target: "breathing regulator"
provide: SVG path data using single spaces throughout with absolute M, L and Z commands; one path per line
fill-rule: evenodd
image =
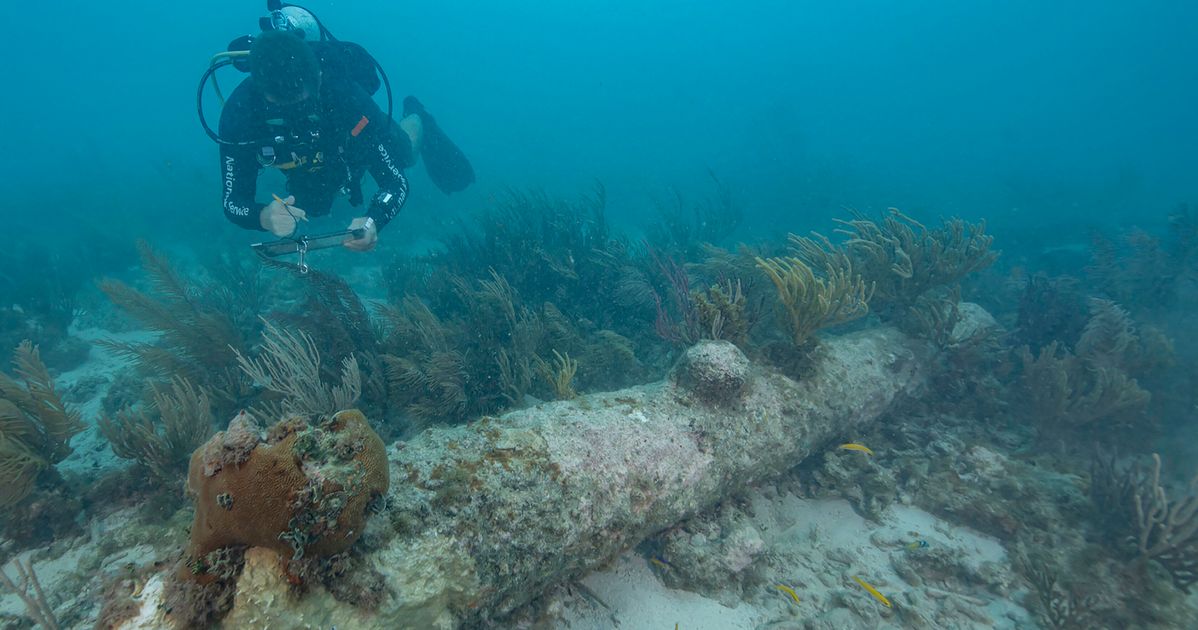
M 370 94 L 377 92 L 380 82 L 385 88 L 387 100 L 387 119 L 391 120 L 393 112 L 393 98 L 389 81 L 385 72 L 377 60 L 360 46 L 339 40 L 330 32 L 313 12 L 301 6 L 282 2 L 278 0 L 267 0 L 268 15 L 259 18 L 259 27 L 262 32 L 273 31 L 284 31 L 292 33 L 308 42 L 327 42 L 340 49 L 344 58 L 354 60 L 347 69 Z M 239 140 L 224 138 L 207 123 L 203 109 L 205 88 L 210 81 L 216 96 L 222 108 L 226 100 L 217 79 L 217 71 L 230 66 L 241 73 L 249 73 L 251 69 L 251 50 L 255 39 L 255 35 L 243 35 L 231 40 L 225 51 L 212 55 L 208 67 L 201 77 L 197 90 L 196 105 L 200 123 L 207 135 L 218 144 L 237 146 L 264 146 L 278 144 L 278 138 Z

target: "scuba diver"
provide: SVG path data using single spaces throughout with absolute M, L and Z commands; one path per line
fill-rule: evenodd
M 337 195 L 348 195 L 350 206 L 362 207 L 361 177 L 368 171 L 378 186 L 363 216 L 355 217 L 337 242 L 354 251 L 373 250 L 379 233 L 398 213 L 408 197 L 408 181 L 403 172 L 422 158 L 432 181 L 446 194 L 460 191 L 474 181 L 474 171 L 463 153 L 447 138 L 418 100 L 410 96 L 404 100 L 402 119 L 393 121 L 390 85 L 380 65 L 361 46 L 337 40 L 309 10 L 272 0 L 268 1 L 269 16 L 261 19 L 262 34 L 234 39 L 227 52 L 216 56 L 200 83 L 197 106 L 204 130 L 220 144 L 223 213 L 229 220 L 245 229 L 267 231 L 282 239 L 290 239 L 309 216 L 327 215 Z M 230 64 L 249 74 L 224 102 L 217 133 L 204 120 L 202 104 L 204 87 L 217 68 Z M 257 177 L 266 166 L 283 170 L 287 184 L 286 199 L 274 194 L 271 202 L 256 201 Z M 384 113 L 372 97 L 381 84 L 387 85 L 388 109 Z

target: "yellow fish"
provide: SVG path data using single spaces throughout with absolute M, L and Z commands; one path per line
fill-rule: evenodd
M 668 572 L 672 570 L 673 566 L 665 560 L 663 556 L 657 555 L 653 555 L 649 557 L 649 562 L 664 572 Z
M 797 595 L 793 588 L 785 585 L 780 584 L 775 586 L 776 589 L 783 592 L 793 599 L 796 604 L 800 604 L 800 600 Z
M 838 446 L 837 448 L 845 450 L 859 451 L 871 456 L 874 455 L 873 451 L 866 446 L 856 443 L 846 443 Z
M 854 581 L 855 580 L 876 599 L 888 608 L 892 608 L 892 605 L 890 601 L 874 587 L 857 576 L 853 576 Z

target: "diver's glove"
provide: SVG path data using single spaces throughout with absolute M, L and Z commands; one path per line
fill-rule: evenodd
M 296 197 L 290 196 L 285 199 L 275 196 L 274 200 L 268 205 L 262 208 L 259 215 L 260 224 L 263 230 L 267 231 L 280 238 L 287 238 L 294 234 L 298 226 L 298 222 L 307 220 L 305 211 L 293 205 Z
M 375 220 L 371 217 L 359 217 L 352 220 L 351 224 L 346 228 L 350 231 L 357 230 L 362 230 L 362 237 L 357 239 L 350 239 L 343 242 L 343 246 L 350 250 L 362 252 L 373 250 L 376 245 L 378 238 L 378 233 Z

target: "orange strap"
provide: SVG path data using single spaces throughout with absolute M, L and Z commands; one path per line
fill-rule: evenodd
M 350 132 L 352 137 L 357 137 L 362 131 L 369 123 L 367 116 L 362 116 L 362 117 Z

